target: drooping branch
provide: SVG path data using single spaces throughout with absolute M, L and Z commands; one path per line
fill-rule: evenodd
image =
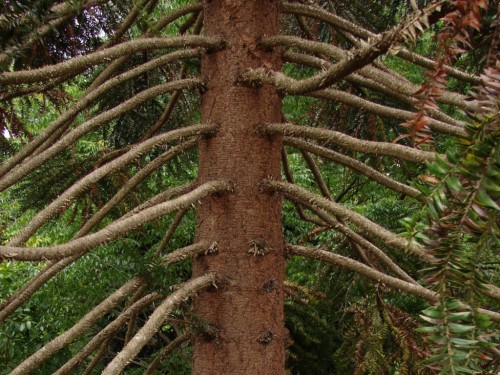
M 383 117 L 404 121 L 411 120 L 414 116 L 413 112 L 382 105 L 343 91 L 334 89 L 324 89 L 326 90 L 316 91 L 309 94 L 311 97 L 326 99 L 340 102 L 356 108 L 362 109 L 368 112 L 379 115 Z M 465 135 L 465 129 L 431 118 L 429 118 L 428 123 L 431 129 L 438 132 L 460 137 Z
M 181 153 L 193 147 L 197 144 L 198 139 L 194 137 L 194 139 L 184 142 L 159 156 L 153 161 L 148 164 L 134 175 L 112 198 L 87 221 L 78 232 L 77 237 L 87 233 L 104 218 L 106 214 L 119 204 L 127 195 L 131 191 L 143 180 L 150 174 L 162 165 Z
M 420 194 L 418 190 L 395 180 L 380 172 L 353 158 L 326 148 L 302 140 L 297 138 L 289 137 L 284 137 L 284 144 L 294 147 L 298 149 L 310 152 L 343 165 L 353 170 L 390 189 L 414 198 L 418 198 Z
M 164 359 L 174 350 L 184 343 L 189 340 L 191 333 L 190 331 L 186 330 L 183 334 L 179 336 L 175 339 L 163 349 L 149 366 L 144 373 L 144 375 L 152 375 Z
M 296 200 L 302 204 L 311 207 L 315 207 L 333 213 L 338 217 L 343 220 L 351 222 L 370 235 L 383 241 L 389 246 L 393 246 L 401 250 L 410 252 L 427 261 L 433 260 L 421 247 L 414 244 L 373 222 L 361 215 L 355 212 L 350 210 L 339 204 L 312 193 L 305 189 L 288 183 L 271 180 L 263 180 L 261 183 L 261 188 L 267 191 L 283 193 L 286 197 L 292 200 Z
M 179 90 L 173 92 L 169 99 L 168 103 L 165 108 L 163 112 L 156 121 L 146 133 L 141 140 L 147 139 L 157 133 L 161 128 L 168 120 L 171 116 L 176 105 L 181 95 L 181 91 Z M 203 24 L 203 15 L 201 11 L 197 16 L 194 22 L 193 30 L 193 34 L 200 34 Z M 184 64 L 181 69 L 180 74 L 180 78 L 184 79 L 188 70 L 188 65 Z
M 272 48 L 278 46 L 286 46 L 292 48 L 298 48 L 308 52 L 327 56 L 332 59 L 341 61 L 349 56 L 349 52 L 330 44 L 314 41 L 307 40 L 292 36 L 274 36 L 262 40 L 259 44 L 262 48 Z M 403 77 L 396 77 L 391 73 L 383 70 L 371 65 L 365 65 L 352 74 L 344 77 L 346 80 L 355 81 L 359 81 L 359 76 L 372 80 L 381 86 L 408 97 L 413 97 L 420 87 Z M 438 99 L 442 103 L 468 108 L 474 104 L 467 101 L 465 96 L 454 92 L 443 92 Z M 321 68 L 324 72 L 335 67 L 330 62 L 308 56 L 307 63 Z M 296 60 L 299 57 L 292 55 Z M 304 61 L 304 57 L 299 58 Z M 288 80 L 292 79 L 284 76 Z M 268 80 L 273 80 L 271 76 Z M 294 82 L 293 80 L 288 82 Z
M 89 375 L 93 374 L 93 369 L 97 366 L 104 356 L 106 352 L 106 350 L 109 344 L 112 339 L 112 335 L 102 343 L 97 352 L 92 359 L 85 369 L 82 375 Z
M 325 22 L 336 28 L 337 28 L 354 35 L 365 40 L 373 37 L 377 35 L 359 25 L 355 24 L 327 11 L 318 7 L 314 7 L 301 4 L 294 4 L 286 2 L 282 2 L 282 8 L 284 12 L 298 14 L 305 16 L 312 17 Z M 408 61 L 419 65 L 428 69 L 432 69 L 435 63 L 434 61 L 409 51 L 402 47 L 397 53 L 398 56 Z M 448 74 L 453 77 L 474 84 L 480 84 L 481 81 L 479 77 L 466 73 L 450 66 L 446 66 L 445 68 Z
M 180 197 L 175 199 L 144 210 L 133 216 L 113 222 L 98 232 L 70 241 L 65 244 L 48 247 L 28 248 L 9 246 L 0 246 L 0 257 L 15 260 L 35 261 L 51 259 L 59 259 L 85 253 L 130 231 L 146 223 L 172 212 L 183 209 L 200 200 L 210 195 L 218 193 L 226 193 L 232 191 L 233 186 L 230 182 L 222 181 L 213 181 L 204 184 L 190 192 Z
M 439 301 L 439 295 L 418 284 L 406 281 L 393 277 L 367 266 L 360 262 L 341 255 L 320 249 L 294 245 L 288 245 L 287 248 L 292 254 L 319 260 L 346 268 L 378 282 L 381 282 L 395 288 L 423 298 L 433 303 Z
M 15 293 L 0 305 L 0 324 L 4 321 L 21 306 L 32 297 L 32 295 L 44 285 L 53 277 L 60 273 L 64 269 L 81 256 L 79 255 L 60 260 L 60 261 L 51 263 L 47 266 Z
M 122 37 L 130 28 L 138 17 L 140 13 L 151 0 L 140 0 L 139 2 L 135 3 L 131 10 L 124 19 L 118 28 L 114 32 L 112 36 L 99 48 L 101 49 L 105 49 L 117 43 Z
M 42 362 L 61 349 L 78 337 L 86 330 L 93 325 L 104 315 L 113 309 L 119 302 L 127 297 L 144 283 L 143 279 L 136 277 L 128 282 L 108 297 L 102 302 L 88 313 L 71 328 L 51 341 L 17 366 L 11 373 L 11 375 L 21 375 L 26 374 L 39 366 Z
M 177 8 L 177 9 L 161 19 L 152 27 L 151 34 L 156 34 L 168 25 L 177 19 L 187 14 L 200 11 L 203 9 L 203 5 L 200 1 L 195 3 L 186 5 L 182 7 Z
M 0 181 L 0 191 L 4 190 L 17 182 L 33 170 L 77 141 L 84 135 L 96 128 L 131 110 L 146 101 L 152 99 L 157 96 L 175 90 L 198 87 L 202 83 L 196 79 L 186 79 L 175 82 L 158 85 L 143 91 L 131 98 L 113 108 L 90 119 L 68 133 L 57 142 L 41 154 L 27 160 L 2 177 Z
M 285 147 L 282 147 L 281 153 L 282 155 L 282 160 L 283 170 L 285 177 L 288 182 L 293 184 L 294 182 L 293 176 L 291 172 Z M 293 202 L 296 208 L 298 214 L 301 219 L 310 222 L 319 226 L 323 226 L 325 224 L 316 218 L 309 215 L 304 211 L 301 205 L 296 202 Z
M 51 262 L 33 278 L 0 305 L 0 323 L 10 316 L 15 310 L 21 306 L 38 290 L 49 280 L 55 276 L 78 259 L 81 255 L 74 256 Z M 137 207 L 122 217 L 126 218 L 136 214 L 144 209 L 149 208 L 190 191 L 194 189 L 194 183 L 184 185 L 165 190 Z M 81 237 L 89 232 L 82 231 L 78 232 Z M 74 238 L 78 238 L 75 234 Z
M 329 189 L 324 180 L 321 174 L 321 172 L 317 165 L 307 150 L 300 149 L 301 153 L 313 176 L 315 180 L 320 191 L 325 198 L 331 199 L 331 195 Z
M 35 232 L 39 228 L 59 211 L 62 207 L 67 206 L 79 195 L 99 180 L 116 171 L 143 155 L 154 147 L 167 143 L 180 138 L 199 135 L 206 135 L 214 132 L 216 125 L 212 124 L 203 124 L 174 130 L 170 132 L 162 134 L 139 144 L 123 155 L 115 159 L 87 175 L 74 184 L 51 203 L 37 214 L 18 234 L 9 244 L 15 246 L 20 245 L 27 241 Z M 132 185 L 139 182 L 143 174 L 147 174 L 153 172 L 146 169 L 144 173 L 139 174 L 137 178 L 133 180 Z M 181 151 L 185 147 L 175 148 L 167 157 L 167 161 L 172 156 Z M 152 164 L 156 166 L 160 161 Z M 122 193 L 126 193 L 124 189 Z
M 411 283 L 416 283 L 416 281 L 410 276 L 395 262 L 383 251 L 361 235 L 351 229 L 343 222 L 331 216 L 325 211 L 321 209 L 313 207 L 309 208 L 334 229 L 341 233 L 354 245 L 359 247 L 358 251 L 361 250 L 361 255 L 365 257 L 364 251 L 366 250 L 375 256 L 386 265 L 388 269 L 401 279 Z
M 37 41 L 51 33 L 72 17 L 80 13 L 83 9 L 87 9 L 109 1 L 110 0 L 88 0 L 84 8 L 78 6 L 76 7 L 69 2 L 65 2 L 53 6 L 49 12 L 56 15 L 54 19 L 45 24 L 45 23 L 40 26 L 28 35 L 27 39 L 16 45 L 6 49 L 0 53 L 0 67 L 7 65 L 14 54 L 23 49 L 28 49 Z
M 97 334 L 74 356 L 53 374 L 56 375 L 63 375 L 70 374 L 73 369 L 80 364 L 96 349 L 116 332 L 133 316 L 146 307 L 156 301 L 162 299 L 162 295 L 156 293 L 152 293 L 143 297 L 134 303 L 128 308 L 123 311 L 120 315 Z
M 402 159 L 419 163 L 427 161 L 433 161 L 437 155 L 432 152 L 424 151 L 401 145 L 383 142 L 369 141 L 358 139 L 336 131 L 330 130 L 290 124 L 266 124 L 261 127 L 262 132 L 270 135 L 277 134 L 281 134 L 286 136 L 312 138 L 319 141 L 335 143 L 339 146 L 356 151 L 375 154 L 398 157 Z
M 216 38 L 211 38 L 194 35 L 181 36 L 166 38 L 144 38 L 122 43 L 104 50 L 95 52 L 68 60 L 57 64 L 36 69 L 20 71 L 0 73 L 0 85 L 28 83 L 32 83 L 70 74 L 75 75 L 92 66 L 118 58 L 125 54 L 131 54 L 143 51 L 163 49 L 178 47 L 204 47 L 218 49 L 225 47 L 222 39 Z
M 161 240 L 158 246 L 155 250 L 155 255 L 159 255 L 165 250 L 174 234 L 178 226 L 179 225 L 186 214 L 188 212 L 189 208 L 184 209 L 177 212 L 177 213 L 172 222 L 169 226 L 167 231 L 163 238 Z
M 106 375 L 120 374 L 130 360 L 132 360 L 138 354 L 141 349 L 159 329 L 166 319 L 169 313 L 178 306 L 185 300 L 196 295 L 201 290 L 215 284 L 217 279 L 215 274 L 210 273 L 188 281 L 169 296 L 165 300 L 153 313 L 144 325 L 128 344 L 108 365 L 101 374 Z
M 404 291 L 408 293 L 425 299 L 430 302 L 435 303 L 439 301 L 439 294 L 428 289 L 420 285 L 407 282 L 390 276 L 375 270 L 361 263 L 349 258 L 323 250 L 294 245 L 288 245 L 287 249 L 293 254 L 323 261 L 332 264 L 338 265 L 363 275 L 377 282 L 382 282 L 391 287 Z M 477 309 L 478 312 L 488 315 L 494 322 L 500 322 L 500 313 L 484 309 Z M 463 303 L 463 308 L 469 309 L 471 308 Z
M 89 107 L 98 98 L 113 88 L 126 81 L 143 74 L 146 72 L 173 61 L 197 56 L 201 51 L 198 49 L 187 49 L 166 54 L 110 79 L 95 89 L 86 92 L 83 96 L 73 103 L 70 109 L 47 126 L 43 131 L 27 144 L 10 159 L 0 166 L 0 175 L 1 177 L 28 156 L 40 145 L 46 140 L 59 128 L 65 126 L 67 127 L 81 111 Z

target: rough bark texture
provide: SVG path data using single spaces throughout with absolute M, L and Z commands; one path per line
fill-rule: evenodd
M 213 198 L 204 201 L 198 208 L 197 240 L 217 240 L 219 249 L 218 255 L 197 258 L 194 265 L 194 276 L 213 271 L 226 281 L 219 286 L 219 291 L 201 292 L 196 305 L 196 314 L 205 327 L 211 327 L 210 332 L 199 332 L 194 335 L 193 375 L 283 374 L 285 358 L 284 349 L 284 315 L 283 311 L 284 247 L 281 229 L 281 202 L 278 196 L 266 194 L 259 191 L 259 182 L 265 177 L 280 179 L 280 160 L 281 136 L 259 137 L 255 131 L 259 124 L 281 120 L 281 100 L 275 89 L 266 85 L 254 88 L 239 84 L 238 77 L 249 68 L 267 67 L 279 70 L 281 62 L 278 53 L 258 49 L 257 42 L 261 37 L 276 35 L 278 31 L 279 1 L 212 0 L 205 2 L 205 31 L 208 37 L 222 36 L 227 42 L 227 49 L 204 56 L 202 60 L 202 76 L 207 88 L 202 97 L 202 121 L 214 122 L 221 125 L 217 135 L 200 143 L 200 181 L 203 182 L 223 177 L 236 183 L 236 191 L 231 197 Z

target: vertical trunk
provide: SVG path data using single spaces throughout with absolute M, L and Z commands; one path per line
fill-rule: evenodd
M 194 276 L 213 270 L 227 281 L 218 290 L 199 294 L 194 312 L 202 327 L 209 328 L 205 333 L 200 332 L 194 339 L 193 375 L 284 374 L 284 324 L 283 303 L 284 253 L 281 226 L 281 199 L 259 192 L 259 181 L 266 177 L 280 178 L 280 155 L 281 141 L 280 137 L 262 138 L 255 135 L 255 127 L 265 122 L 279 122 L 281 117 L 281 99 L 272 87 L 249 88 L 238 84 L 238 75 L 247 69 L 264 66 L 277 69 L 280 63 L 278 55 L 270 51 L 261 51 L 256 46 L 259 37 L 277 35 L 279 23 L 279 1 L 261 0 L 205 0 L 205 33 L 209 36 L 223 36 L 228 42 L 225 50 L 206 55 L 202 61 L 202 76 L 208 88 L 202 98 L 202 122 L 216 122 L 221 126 L 216 136 L 200 143 L 199 177 L 201 182 L 222 178 L 232 180 L 236 185 L 236 192 L 227 197 L 215 197 L 202 203 L 198 209 L 197 239 L 217 240 L 219 248 L 218 255 L 197 258 L 194 265 Z

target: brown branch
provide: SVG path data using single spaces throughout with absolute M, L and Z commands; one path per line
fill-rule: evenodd
M 0 84 L 4 85 L 9 84 L 32 83 L 70 74 L 77 74 L 91 66 L 116 59 L 126 54 L 130 54 L 150 50 L 164 49 L 178 47 L 203 47 L 220 49 L 224 47 L 224 41 L 218 38 L 211 38 L 193 35 L 165 38 L 144 38 L 122 43 L 104 50 L 95 52 L 68 60 L 57 64 L 36 69 L 12 72 L 6 72 L 0 73 Z
M 317 165 L 307 150 L 299 149 L 302 155 L 313 175 L 320 191 L 325 198 L 331 199 L 330 191 L 323 179 L 320 171 Z
M 97 352 L 82 374 L 83 375 L 90 375 L 92 374 L 94 369 L 102 359 L 104 356 L 106 352 L 107 347 L 112 339 L 112 335 L 102 343 Z
M 362 263 L 344 256 L 324 250 L 294 245 L 288 245 L 287 249 L 293 254 L 323 261 L 332 264 L 338 265 L 365 276 L 371 279 L 385 284 L 392 287 L 420 297 L 434 303 L 439 301 L 439 294 L 429 290 L 418 284 L 406 281 L 393 277 L 367 266 Z
M 371 113 L 379 115 L 386 118 L 390 118 L 404 121 L 411 120 L 416 115 L 412 112 L 386 106 L 376 103 L 370 101 L 349 93 L 334 89 L 324 89 L 326 90 L 316 91 L 309 94 L 312 97 L 326 99 L 340 102 L 350 106 L 365 110 Z M 428 122 L 430 128 L 435 131 L 459 137 L 462 137 L 466 135 L 465 129 L 434 119 L 429 117 Z
M 307 40 L 292 36 L 276 36 L 263 39 L 259 44 L 264 48 L 272 48 L 278 46 L 285 46 L 302 49 L 302 50 L 317 54 L 325 55 L 335 60 L 341 60 L 346 59 L 347 51 L 333 45 L 320 42 Z M 356 71 L 356 74 L 351 74 L 355 77 L 345 76 L 345 80 L 358 80 L 358 74 L 374 81 L 379 85 L 409 97 L 413 97 L 420 88 L 420 86 L 414 84 L 406 79 L 396 77 L 392 74 L 370 65 L 366 65 Z M 443 92 L 438 101 L 448 104 L 467 108 L 473 106 L 474 103 L 466 101 L 466 97 L 460 94 L 452 92 Z M 321 62 L 311 56 L 306 60 L 325 71 L 331 69 L 335 66 L 326 61 Z M 292 78 L 284 77 L 289 80 Z M 267 79 L 272 80 L 272 78 Z
M 113 222 L 98 232 L 76 239 L 70 241 L 64 244 L 48 247 L 28 248 L 9 246 L 0 246 L 0 257 L 14 260 L 37 261 L 49 259 L 59 259 L 85 253 L 98 246 L 115 239 L 129 231 L 169 213 L 185 208 L 198 201 L 210 195 L 218 193 L 226 193 L 232 191 L 233 187 L 231 183 L 224 181 L 213 181 L 204 184 L 190 192 L 180 197 L 175 199 L 144 210 L 133 216 Z
M 216 129 L 216 125 L 210 124 L 206 125 L 197 125 L 189 127 L 177 129 L 170 132 L 159 135 L 135 146 L 130 151 L 99 168 L 94 170 L 74 184 L 42 210 L 38 212 L 32 220 L 21 229 L 14 239 L 9 242 L 9 245 L 16 246 L 25 243 L 40 227 L 61 210 L 61 207 L 66 207 L 79 195 L 101 179 L 123 167 L 146 153 L 156 146 L 167 143 L 180 138 L 199 135 L 206 135 L 211 133 Z M 167 160 L 174 156 L 185 147 L 190 145 L 188 144 L 174 149 L 166 156 Z M 131 185 L 138 183 L 143 175 L 153 172 L 147 168 L 134 180 Z M 118 196 L 116 200 L 111 202 L 111 204 L 123 197 L 123 193 L 126 193 L 126 189 L 121 192 L 122 197 Z M 154 168 L 161 160 L 153 164 Z M 89 225 L 95 225 L 94 221 Z M 107 205 L 106 210 L 111 208 Z M 101 214 L 95 218 L 97 220 Z
M 361 263 L 341 255 L 318 249 L 292 245 L 288 245 L 287 248 L 293 254 L 323 261 L 332 264 L 338 265 L 353 271 L 371 279 L 377 282 L 381 282 L 391 287 L 404 291 L 408 293 L 425 299 L 436 304 L 439 300 L 439 294 L 428 289 L 420 285 L 407 282 L 390 276 L 375 270 Z M 499 313 L 483 309 L 476 309 L 480 312 L 489 316 L 494 322 L 500 322 L 500 315 Z M 470 309 L 469 305 L 461 304 L 463 308 Z
M 58 261 L 52 261 L 32 279 L 0 305 L 0 324 L 8 317 L 18 308 L 24 304 L 29 298 L 49 280 L 78 259 L 82 255 L 77 255 L 71 257 L 62 259 Z M 135 208 L 127 214 L 122 217 L 125 218 L 132 216 L 144 209 L 152 207 L 157 204 L 186 193 L 190 191 L 194 188 L 194 183 L 188 184 L 166 190 L 150 199 L 144 203 Z M 88 233 L 82 231 L 79 235 L 84 235 Z
M 377 35 L 359 25 L 355 24 L 336 15 L 328 12 L 320 8 L 299 4 L 293 4 L 285 2 L 281 4 L 284 12 L 298 14 L 319 19 L 335 27 L 352 34 L 365 40 L 373 37 Z M 402 48 L 398 51 L 397 55 L 406 60 L 424 67 L 428 69 L 432 69 L 436 63 L 433 60 L 426 58 Z M 452 67 L 446 66 L 445 68 L 448 74 L 460 80 L 475 84 L 480 84 L 480 78 L 470 74 L 461 71 Z
M 87 133 L 136 107 L 146 101 L 152 99 L 157 96 L 174 90 L 192 88 L 199 86 L 201 82 L 196 79 L 187 79 L 158 85 L 143 91 L 115 107 L 88 120 L 67 134 L 51 147 L 41 154 L 26 161 L 19 165 L 0 179 L 0 191 L 4 190 L 17 182 L 33 170 L 74 143 Z
M 187 258 L 202 254 L 208 255 L 209 254 L 213 254 L 218 252 L 217 241 L 211 241 L 202 241 L 176 250 L 162 257 L 162 264 L 168 265 L 179 262 Z
M 24 285 L 21 289 L 17 291 L 6 300 L 2 304 L 0 308 L 0 324 L 4 321 L 18 308 L 31 298 L 34 293 L 38 290 L 49 280 L 75 261 L 80 255 L 62 259 L 58 262 L 52 262 L 41 271 L 32 279 Z
M 80 364 L 100 345 L 108 339 L 124 325 L 129 319 L 149 305 L 154 302 L 160 300 L 163 296 L 156 293 L 152 293 L 143 297 L 134 303 L 128 308 L 121 312 L 115 320 L 109 324 L 97 334 L 74 356 L 53 374 L 56 375 L 70 374 L 73 369 Z
M 168 120 L 171 116 L 176 105 L 180 97 L 182 91 L 178 90 L 173 92 L 164 111 L 157 120 L 156 122 L 147 132 L 142 138 L 141 140 L 147 139 L 156 133 Z M 199 11 L 199 14 L 194 17 L 194 25 L 193 34 L 200 34 L 203 24 L 203 13 Z M 187 70 L 187 64 L 184 64 L 181 69 L 180 78 L 183 79 L 186 77 Z
M 164 359 L 174 350 L 181 345 L 186 342 L 190 339 L 191 332 L 187 330 L 183 334 L 179 336 L 175 339 L 162 350 L 148 367 L 144 373 L 144 375 L 152 375 Z
M 289 183 L 294 183 L 293 175 L 292 174 L 289 165 L 285 147 L 282 147 L 281 153 L 282 159 L 283 170 L 285 177 Z M 324 223 L 314 217 L 310 216 L 305 212 L 300 204 L 293 202 L 296 208 L 298 214 L 301 219 L 308 222 L 315 224 L 323 227 Z
M 175 231 L 187 212 L 188 212 L 189 208 L 184 209 L 177 212 L 177 213 L 169 227 L 165 235 L 160 242 L 158 246 L 155 250 L 155 255 L 159 256 L 166 248 L 168 245 Z
M 43 132 L 38 135 L 10 159 L 0 166 L 0 176 L 2 176 L 17 165 L 25 158 L 31 154 L 35 149 L 45 141 L 61 127 L 68 126 L 82 110 L 89 107 L 94 101 L 107 92 L 118 85 L 142 74 L 148 71 L 159 67 L 172 61 L 198 56 L 200 52 L 199 48 L 186 50 L 176 51 L 159 57 L 115 77 L 94 89 L 89 88 L 81 98 L 72 104 L 69 110 L 48 125 Z M 105 78 L 100 76 L 99 80 Z M 94 83 L 98 83 L 97 79 Z
M 152 314 L 144 325 L 128 344 L 108 365 L 101 374 L 105 375 L 120 374 L 130 360 L 132 360 L 138 354 L 141 349 L 151 338 L 158 330 L 167 318 L 169 313 L 178 306 L 185 300 L 196 295 L 199 291 L 217 283 L 215 274 L 211 273 L 191 280 L 187 282 L 169 296 L 164 301 Z
M 159 156 L 139 171 L 130 179 L 126 183 L 111 199 L 90 218 L 78 232 L 76 236 L 80 236 L 87 233 L 104 218 L 107 213 L 108 213 L 122 201 L 138 184 L 159 167 L 181 153 L 193 147 L 197 144 L 198 139 L 194 137 L 194 139 L 184 142 Z
M 16 367 L 11 373 L 11 375 L 21 375 L 26 374 L 39 366 L 43 361 L 70 343 L 98 321 L 98 319 L 110 311 L 122 300 L 128 296 L 135 290 L 140 287 L 144 280 L 137 277 L 128 282 L 108 297 L 102 302 L 88 313 L 71 328 L 48 343 Z
M 261 188 L 267 191 L 280 192 L 290 199 L 295 200 L 309 207 L 320 209 L 331 212 L 341 219 L 351 222 L 372 236 L 381 239 L 387 246 L 393 246 L 401 250 L 410 252 L 427 261 L 432 261 L 432 258 L 419 246 L 411 243 L 405 239 L 397 235 L 357 213 L 348 209 L 341 205 L 310 192 L 303 188 L 288 183 L 271 180 L 263 180 L 261 183 Z
M 420 163 L 435 160 L 436 154 L 432 152 L 424 151 L 401 145 L 383 142 L 361 140 L 336 131 L 289 124 L 266 124 L 261 127 L 262 132 L 270 135 L 277 134 L 281 134 L 287 136 L 311 138 L 320 141 L 337 144 L 342 147 L 356 151 L 397 157 L 402 159 Z
M 394 180 L 386 175 L 353 158 L 326 148 L 307 142 L 297 138 L 285 137 L 284 140 L 284 144 L 294 147 L 298 149 L 310 152 L 343 165 L 355 171 L 388 188 L 395 191 L 417 199 L 420 195 L 420 192 L 414 188 Z
M 16 45 L 6 49 L 0 53 L 0 66 L 8 64 L 12 57 L 12 55 L 23 49 L 27 49 L 33 45 L 37 41 L 51 33 L 69 19 L 79 14 L 84 9 L 81 7 L 75 8 L 72 4 L 66 3 L 58 4 L 50 9 L 56 9 L 55 14 L 57 14 L 56 18 L 41 26 L 29 34 L 28 39 Z M 86 9 L 106 2 L 110 0 L 89 0 L 85 7 Z

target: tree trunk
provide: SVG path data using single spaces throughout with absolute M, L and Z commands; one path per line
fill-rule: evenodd
M 219 251 L 218 255 L 198 257 L 194 263 L 194 277 L 212 270 L 225 279 L 216 290 L 200 293 L 195 306 L 195 315 L 199 322 L 199 329 L 193 344 L 193 375 L 284 374 L 285 350 L 284 315 L 283 311 L 284 247 L 281 229 L 281 198 L 259 192 L 259 182 L 264 178 L 280 179 L 280 152 L 282 141 L 280 136 L 260 137 L 254 132 L 258 124 L 281 121 L 281 100 L 275 89 L 269 86 L 254 88 L 238 84 L 238 76 L 247 69 L 265 66 L 279 71 L 281 65 L 279 54 L 258 49 L 256 44 L 260 37 L 277 35 L 279 25 L 279 1 L 261 0 L 206 0 L 204 11 L 206 36 L 223 36 L 228 42 L 224 50 L 208 54 L 202 58 L 202 76 L 207 88 L 202 97 L 202 121 L 218 123 L 220 127 L 215 137 L 200 142 L 199 182 L 217 179 L 231 179 L 235 184 L 235 194 L 207 199 L 198 207 L 197 240 L 217 240 Z

